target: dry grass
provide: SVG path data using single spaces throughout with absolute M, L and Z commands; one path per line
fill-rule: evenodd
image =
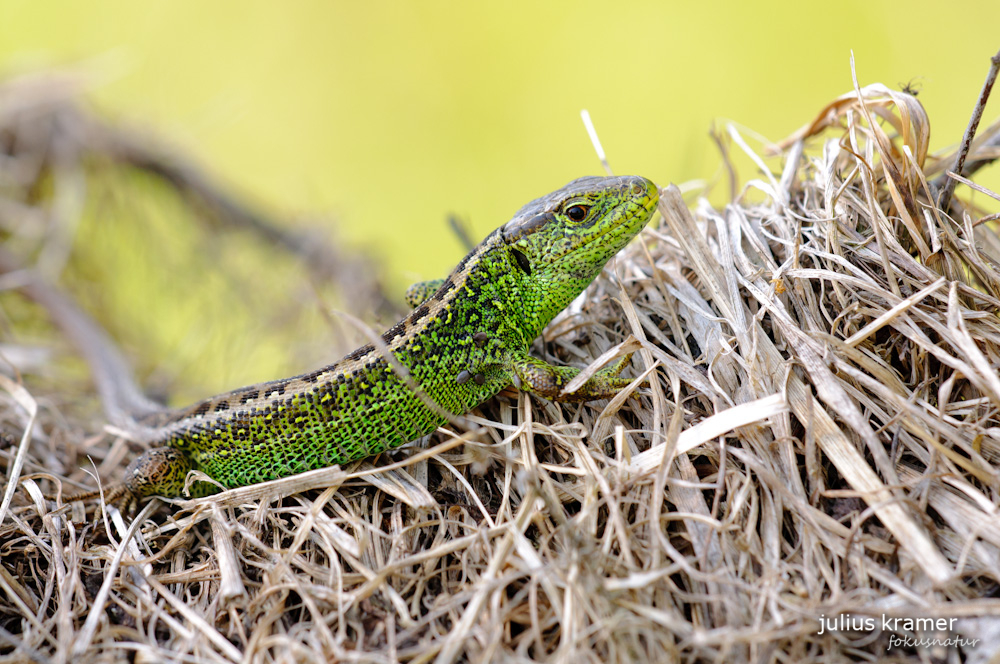
M 774 157 L 756 156 L 734 130 L 724 143 L 748 152 L 762 165 L 757 179 L 733 184 L 734 201 L 720 210 L 699 199 L 691 212 L 674 186 L 664 189 L 658 217 L 588 291 L 586 299 L 551 325 L 535 352 L 582 366 L 631 346 L 638 348 L 636 368 L 655 379 L 639 398 L 579 406 L 501 396 L 478 409 L 464 435 L 446 431 L 370 463 L 313 473 L 178 506 L 152 502 L 128 530 L 120 515 L 77 503 L 62 512 L 42 496 L 85 479 L 75 463 L 86 453 L 97 459 L 108 482 L 136 451 L 109 434 L 87 439 L 59 406 L 73 397 L 5 383 L 4 422 L 11 441 L 0 456 L 19 487 L 0 524 L 0 661 L 231 661 L 776 661 L 941 658 L 981 662 L 1000 657 L 1000 416 L 1000 237 L 963 186 L 949 215 L 930 204 L 929 185 L 955 158 L 927 156 L 928 119 L 916 98 L 872 85 L 835 101 Z M 821 617 L 892 618 L 955 618 L 943 633 L 919 632 L 915 636 L 978 640 L 974 646 L 888 646 L 906 628 L 819 634 Z M 969 160 L 995 158 L 996 124 L 981 132 Z M 24 370 L 50 374 L 59 368 L 27 358 Z

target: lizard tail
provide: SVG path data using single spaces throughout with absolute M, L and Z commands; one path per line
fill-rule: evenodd
M 26 295 L 44 308 L 52 320 L 75 345 L 90 367 L 92 375 L 108 420 L 141 441 L 147 434 L 149 427 L 141 425 L 138 420 L 160 416 L 167 412 L 166 408 L 152 401 L 145 396 L 134 377 L 128 362 L 104 330 L 57 287 L 35 271 L 24 267 L 17 258 L 0 247 L 0 273 L 6 274 L 16 272 L 21 274 L 20 288 Z M 124 484 L 114 484 L 103 493 L 108 503 L 134 504 L 132 494 Z M 91 500 L 100 496 L 100 490 L 67 495 L 63 500 L 70 502 Z
M 105 502 L 111 504 L 116 503 L 122 499 L 128 491 L 124 484 L 119 483 L 109 486 L 103 493 Z M 63 498 L 64 502 L 71 503 L 69 502 L 86 501 L 91 500 L 99 497 L 103 494 L 100 490 L 95 490 L 84 492 L 68 495 Z

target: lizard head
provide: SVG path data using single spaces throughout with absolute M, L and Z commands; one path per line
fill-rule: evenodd
M 639 176 L 586 177 L 575 180 L 558 190 L 526 205 L 500 230 L 504 244 L 509 252 L 512 268 L 521 272 L 520 291 L 526 317 L 532 319 L 539 332 L 560 311 L 582 292 L 601 271 L 607 262 L 643 228 L 652 216 L 658 200 L 658 190 L 654 182 Z

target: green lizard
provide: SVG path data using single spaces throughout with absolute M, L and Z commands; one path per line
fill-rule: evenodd
M 449 414 L 461 415 L 510 385 L 553 400 L 580 401 L 611 397 L 630 382 L 617 376 L 630 360 L 627 356 L 592 376 L 575 392 L 563 395 L 562 388 L 581 370 L 551 365 L 528 355 L 529 346 L 547 324 L 598 275 L 606 263 L 650 220 L 658 199 L 658 188 L 644 177 L 584 177 L 530 203 L 469 253 L 446 279 L 415 285 L 407 293 L 413 312 L 382 335 L 380 343 L 364 345 L 336 363 L 297 377 L 254 385 L 208 399 L 183 410 L 153 415 L 131 428 L 134 435 L 152 447 L 128 466 L 123 482 L 108 493 L 109 498 L 133 504 L 146 496 L 181 496 L 188 471 L 198 469 L 226 488 L 243 486 L 370 456 L 419 438 L 446 422 Z M 207 482 L 195 482 L 191 492 L 200 496 L 217 489 Z

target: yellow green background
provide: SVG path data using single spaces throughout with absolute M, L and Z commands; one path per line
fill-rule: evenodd
M 282 217 L 316 213 L 328 214 L 341 237 L 382 257 L 392 288 L 401 289 L 412 280 L 442 276 L 463 253 L 444 221 L 449 212 L 468 218 L 477 238 L 506 220 L 520 205 L 579 176 L 602 172 L 579 118 L 580 108 L 589 109 L 616 172 L 643 174 L 662 184 L 717 177 L 721 158 L 707 134 L 730 119 L 770 140 L 781 139 L 812 118 L 825 103 L 852 88 L 849 58 L 853 49 L 860 83 L 881 82 L 896 88 L 911 82 L 932 118 L 932 150 L 958 142 L 992 56 L 1000 46 L 1000 3 L 993 1 L 948 3 L 926 0 L 906 2 L 569 2 L 321 2 L 134 0 L 52 1 L 0 0 L 0 72 L 7 75 L 53 66 L 76 66 L 92 73 L 92 101 L 104 114 L 149 128 L 195 156 L 235 190 Z M 216 389 L 302 369 L 318 356 L 282 355 L 288 341 L 235 341 L 226 321 L 205 323 L 212 307 L 202 304 L 164 319 L 162 310 L 127 305 L 156 299 L 150 293 L 123 295 L 135 338 L 191 336 L 192 325 L 205 328 L 188 346 L 215 349 L 180 351 L 176 343 L 149 351 L 180 372 L 198 366 L 206 377 L 192 382 Z M 232 322 L 252 339 L 259 335 L 242 318 Z M 987 111 L 986 122 L 997 116 L 996 100 Z M 345 351 L 340 339 L 328 347 Z

